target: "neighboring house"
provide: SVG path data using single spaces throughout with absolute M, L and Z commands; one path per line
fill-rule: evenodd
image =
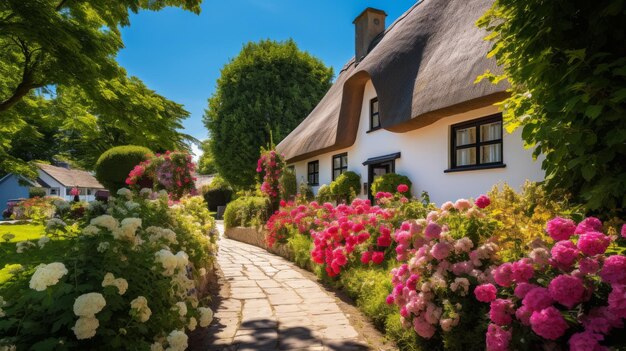
M 531 150 L 525 149 L 519 131 L 507 135 L 502 129 L 502 116 L 494 105 L 506 98 L 506 82 L 494 85 L 486 81 L 475 84 L 475 79 L 487 70 L 499 71 L 494 61 L 486 58 L 491 44 L 483 40 L 487 33 L 476 27 L 474 22 L 491 6 L 492 0 L 449 1 L 445 0 L 421 0 L 385 30 L 385 12 L 368 8 L 355 19 L 356 56 L 343 67 L 334 84 L 309 116 L 277 146 L 277 150 L 286 156 L 287 164 L 294 167 L 298 181 L 307 181 L 316 193 L 321 184 L 328 184 L 347 169 L 361 175 L 362 185 L 360 197 L 368 197 L 371 182 L 378 176 L 392 172 L 408 176 L 413 183 L 413 194 L 418 195 L 423 191 L 428 191 L 433 202 L 439 203 L 463 197 L 475 197 L 488 191 L 495 183 L 506 182 L 517 188 L 526 180 L 540 180 L 544 177 L 538 161 L 533 161 Z
M 38 170 L 38 176 L 36 181 L 31 181 L 23 177 L 12 174 L 8 174 L 0 180 L 0 210 L 6 208 L 6 203 L 10 200 L 21 198 L 28 198 L 29 194 L 29 188 L 34 187 L 39 187 L 45 190 L 47 196 L 56 196 L 61 197 L 69 201 L 73 200 L 74 196 L 70 194 L 71 188 L 78 188 L 80 191 L 80 200 L 85 201 L 91 201 L 95 200 L 96 192 L 102 192 L 106 190 L 89 172 L 44 164 L 37 164 Z

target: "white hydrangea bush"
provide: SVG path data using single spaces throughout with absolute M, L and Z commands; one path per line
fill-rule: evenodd
M 49 224 L 49 231 L 63 232 L 63 236 L 49 236 L 23 250 L 43 250 L 56 240 L 66 240 L 70 248 L 61 256 L 31 267 L 25 266 L 0 288 L 0 348 L 102 350 L 125 349 L 150 350 L 185 350 L 188 346 L 187 333 L 199 327 L 207 327 L 213 319 L 213 311 L 206 306 L 212 297 L 202 294 L 201 283 L 206 282 L 213 267 L 217 235 L 214 221 L 201 197 L 186 197 L 176 204 L 168 203 L 167 196 L 144 189 L 138 194 L 122 190 L 104 206 L 90 205 L 100 211 L 89 211 L 86 216 L 75 223 L 64 223 L 53 219 Z

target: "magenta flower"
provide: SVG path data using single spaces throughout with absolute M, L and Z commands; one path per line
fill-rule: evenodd
M 520 299 L 523 299 L 529 291 L 539 286 L 529 283 L 524 282 L 517 284 L 517 285 L 514 290 L 514 295 Z
M 538 311 L 533 312 L 530 318 L 531 329 L 538 335 L 546 339 L 555 340 L 562 336 L 568 328 L 568 326 L 565 320 L 559 311 L 559 310 L 552 306 Z
M 605 349 L 599 343 L 599 341 L 603 340 L 605 336 L 587 331 L 578 333 L 572 335 L 569 340 L 568 343 L 570 347 L 569 351 L 599 351 Z
M 552 299 L 553 299 L 565 307 L 572 308 L 576 305 L 581 302 L 585 293 L 585 288 L 581 279 L 569 275 L 563 274 L 553 278 L 548 287 Z
M 449 244 L 444 242 L 440 242 L 436 244 L 435 244 L 431 250 L 431 254 L 434 258 L 438 260 L 442 260 L 444 259 L 450 254 L 451 248 Z
M 483 209 L 490 205 L 491 202 L 489 197 L 485 195 L 481 195 L 475 200 L 475 204 L 478 208 Z
M 510 324 L 512 320 L 511 314 L 514 313 L 512 301 L 505 299 L 496 299 L 490 303 L 490 307 L 489 316 L 491 321 L 496 324 L 502 326 Z
M 376 264 L 380 264 L 383 262 L 384 258 L 384 252 L 376 251 L 372 253 L 372 261 Z
M 512 263 L 512 270 L 513 280 L 518 283 L 522 282 L 526 282 L 531 279 L 534 275 L 534 269 L 529 258 L 525 258 L 518 261 Z
M 510 286 L 513 280 L 513 272 L 511 263 L 504 263 L 495 269 L 492 273 L 494 279 L 497 284 L 501 286 L 506 287 Z
M 600 272 L 600 276 L 604 282 L 611 284 L 626 284 L 626 257 L 621 255 L 612 255 L 612 256 L 607 257 Z
M 571 267 L 574 263 L 578 257 L 579 252 L 575 245 L 569 240 L 564 240 L 556 243 L 551 250 L 551 253 L 554 260 L 562 269 L 567 269 Z
M 612 290 L 608 297 L 609 307 L 609 311 L 617 317 L 622 318 L 626 318 L 626 287 L 623 285 L 619 285 L 617 284 L 612 286 Z
M 538 311 L 548 307 L 552 305 L 553 301 L 547 288 L 537 287 L 527 292 L 521 303 L 532 311 Z
M 596 232 L 587 232 L 584 234 L 580 235 L 577 245 L 580 250 L 585 254 L 589 256 L 593 256 L 604 253 L 608 247 L 611 241 L 610 238 L 602 233 Z
M 409 189 L 409 187 L 405 184 L 400 184 L 399 186 L 398 184 L 397 190 L 398 192 L 403 193 L 407 192 Z
M 598 260 L 594 258 L 587 257 L 582 259 L 581 259 L 579 263 L 579 271 L 583 274 L 593 274 L 597 273 L 599 269 L 599 265 Z
M 481 302 L 485 302 L 488 303 L 494 301 L 496 298 L 497 289 L 496 288 L 493 284 L 487 283 L 489 284 L 482 284 L 477 286 L 474 290 L 474 294 L 477 300 Z
M 487 351 L 507 351 L 511 338 L 511 331 L 508 331 L 495 324 L 491 324 L 488 326 L 488 330 L 486 334 L 486 347 Z
M 548 222 L 546 226 L 546 231 L 550 236 L 550 237 L 556 241 L 569 240 L 576 230 L 576 225 L 574 221 L 570 219 L 566 219 L 561 217 L 556 217 Z
M 531 316 L 533 311 L 529 309 L 525 306 L 521 306 L 516 310 L 515 315 L 516 317 L 523 325 L 530 326 L 530 318 Z
M 621 231 L 621 237 L 626 238 L 626 224 L 624 224 L 623 226 L 622 224 Z
M 597 232 L 602 230 L 602 223 L 598 218 L 592 217 L 588 217 L 583 220 L 583 221 L 579 223 L 575 231 L 575 234 L 583 234 L 587 232 L 591 232 L 593 231 Z
M 424 237 L 429 240 L 436 239 L 438 239 L 442 230 L 441 226 L 440 226 L 436 223 L 430 222 L 427 226 L 424 232 Z

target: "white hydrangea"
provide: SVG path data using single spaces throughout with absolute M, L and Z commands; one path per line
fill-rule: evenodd
M 46 227 L 45 229 L 48 233 L 57 229 L 65 228 L 67 225 L 64 221 L 58 218 L 52 218 L 46 222 Z
M 166 249 L 162 249 L 155 253 L 155 262 L 160 263 L 164 269 L 163 276 L 169 276 L 173 275 L 178 265 L 178 258 L 170 251 Z
M 36 246 L 36 244 L 30 241 L 21 241 L 23 242 L 18 242 L 16 245 L 16 252 L 18 253 L 22 253 L 27 250 L 31 248 Z
M 101 252 L 105 252 L 110 246 L 110 243 L 108 242 L 102 242 L 98 244 L 97 251 L 103 253 Z
M 177 302 L 176 305 L 175 309 L 177 309 L 180 316 L 183 317 L 187 314 L 187 306 L 185 302 Z
M 91 212 L 98 211 L 102 211 L 106 210 L 106 205 L 99 201 L 95 200 L 88 203 L 88 211 Z
M 97 235 L 100 231 L 100 229 L 99 228 L 95 226 L 90 224 L 91 225 L 86 226 L 82 231 L 83 234 L 88 236 L 92 236 Z
M 150 345 L 150 351 L 164 351 L 163 347 L 161 343 L 157 341 Z
M 146 298 L 142 296 L 138 296 L 138 297 L 131 301 L 131 316 L 135 316 L 138 320 L 142 322 L 146 322 L 150 317 L 152 313 L 150 308 L 148 306 L 148 302 Z
M 76 321 L 75 325 L 72 329 L 75 334 L 77 339 L 82 340 L 91 338 L 96 335 L 96 331 L 99 326 L 99 320 L 93 316 L 86 317 L 81 317 Z
M 195 317 L 190 317 L 189 322 L 187 326 L 187 327 L 190 331 L 194 331 L 196 328 L 198 323 Z
M 207 270 L 204 268 L 200 268 L 198 271 L 200 275 L 201 276 L 205 276 L 207 274 Z
M 119 295 L 124 295 L 128 288 L 128 281 L 123 278 L 115 278 L 113 274 L 111 273 L 106 273 L 103 280 L 102 285 L 103 287 L 110 286 L 115 286 L 118 290 Z
M 462 296 L 466 296 L 467 295 L 470 284 L 469 280 L 465 278 L 457 278 L 450 284 L 450 288 L 453 292 L 457 292 L 458 289 L 460 295 Z
M 43 248 L 50 240 L 50 238 L 46 236 L 43 236 L 38 240 L 37 245 L 41 248 Z
M 128 198 L 126 199 L 130 199 L 132 198 L 132 194 L 131 190 L 130 190 L 126 188 L 122 188 L 117 191 L 117 195 L 123 197 Z
M 121 223 L 121 227 L 112 232 L 115 239 L 120 240 L 125 240 L 135 242 L 136 237 L 135 236 L 137 229 L 141 227 L 142 221 L 140 218 L 135 218 L 129 217 L 131 218 L 124 218 Z
M 110 215 L 102 215 L 100 216 L 95 218 L 91 220 L 90 224 L 93 225 L 105 228 L 112 232 L 116 230 L 119 226 L 119 222 L 115 218 Z
M 101 311 L 106 305 L 106 301 L 102 294 L 93 292 L 91 293 L 87 293 L 82 295 L 77 298 L 74 303 L 73 308 L 75 315 L 82 317 L 93 317 L 97 313 Z
M 167 337 L 167 339 L 169 346 L 165 351 L 183 351 L 187 349 L 188 345 L 188 338 L 185 332 L 181 330 L 173 330 Z
M 199 323 L 200 327 L 208 327 L 212 321 L 213 319 L 213 311 L 209 308 L 205 307 L 201 307 L 197 309 L 200 314 L 200 318 Z
M 153 226 L 149 226 L 151 227 L 146 228 L 146 232 L 150 235 L 148 240 L 153 243 L 161 239 L 163 239 L 168 242 L 174 244 L 178 243 L 176 239 L 176 233 L 170 229 Z
M 0 346 L 0 351 L 16 351 L 16 346 L 14 345 L 8 345 L 4 346 Z
M 132 211 L 140 207 L 140 204 L 137 203 L 130 200 L 126 202 L 125 203 L 126 208 L 130 211 Z
M 32 276 L 29 284 L 30 288 L 39 291 L 43 291 L 47 289 L 47 287 L 57 284 L 61 278 L 68 273 L 68 271 L 63 263 L 58 262 L 54 262 L 47 265 L 43 264 L 37 267 L 36 271 Z

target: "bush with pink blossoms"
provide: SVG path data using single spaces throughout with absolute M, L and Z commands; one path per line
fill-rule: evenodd
M 260 187 L 261 192 L 270 198 L 270 200 L 274 207 L 273 210 L 277 209 L 281 191 L 280 187 L 281 187 L 280 179 L 284 165 L 285 165 L 283 157 L 274 150 L 267 150 L 261 147 L 261 154 L 257 164 L 256 172 L 262 175 L 262 183 Z
M 138 192 L 141 188 L 151 188 L 155 190 L 166 190 L 172 200 L 178 200 L 187 195 L 197 195 L 195 184 L 196 179 L 193 175 L 195 172 L 196 165 L 192 162 L 192 157 L 188 153 L 179 151 L 167 151 L 163 154 L 157 154 L 142 162 L 131 170 L 125 183 L 132 189 Z
M 498 286 L 500 299 L 492 300 L 489 316 L 492 323 L 484 337 L 488 350 L 508 350 L 563 349 L 568 344 L 571 350 L 600 350 L 606 347 L 625 347 L 626 341 L 620 335 L 626 313 L 626 257 L 621 255 L 611 255 L 606 252 L 613 239 L 602 232 L 602 224 L 598 219 L 590 217 L 578 224 L 562 218 L 556 218 L 548 222 L 547 231 L 557 242 L 550 248 L 535 248 L 529 256 L 514 262 L 503 264 L 493 270 L 493 278 Z M 480 293 L 477 297 L 480 301 L 489 302 Z M 504 332 L 511 338 L 495 338 Z M 506 345 L 499 341 L 509 341 Z

